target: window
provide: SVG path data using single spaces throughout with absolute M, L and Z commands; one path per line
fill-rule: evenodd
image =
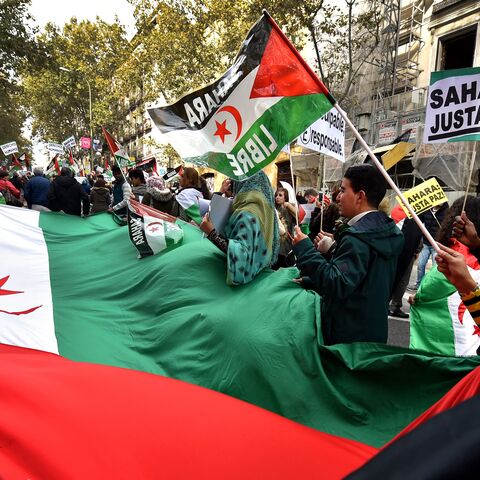
M 437 70 L 445 70 L 461 68 L 469 68 L 473 66 L 477 31 L 477 27 L 475 27 L 462 30 L 446 36 L 439 39 L 439 54 L 437 62 Z

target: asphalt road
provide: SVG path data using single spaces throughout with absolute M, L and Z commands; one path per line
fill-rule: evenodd
M 397 346 L 408 347 L 409 345 L 409 341 L 410 323 L 409 318 L 405 319 L 389 316 L 389 327 L 388 344 Z M 409 296 L 414 294 L 416 292 L 407 289 L 403 298 L 403 302 L 402 311 L 406 313 L 410 312 L 410 306 L 407 300 Z M 416 262 L 415 262 L 410 279 L 409 286 L 412 286 L 416 284 L 417 272 Z M 427 272 L 432 266 L 430 259 L 427 265 Z

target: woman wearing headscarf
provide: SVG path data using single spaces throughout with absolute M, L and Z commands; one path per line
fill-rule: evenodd
M 184 168 L 180 177 L 180 184 L 181 188 L 176 195 L 174 200 L 171 214 L 176 217 L 184 221 L 189 222 L 193 221 L 195 224 L 199 225 L 201 221 L 199 202 L 203 197 L 200 186 L 200 178 L 198 172 L 193 168 L 188 167 Z
M 152 207 L 160 211 L 170 214 L 172 213 L 173 199 L 173 193 L 165 186 L 165 182 L 162 177 L 154 176 L 150 176 L 146 181 L 146 192 L 142 199 L 142 203 Z
M 208 239 L 227 255 L 227 285 L 241 285 L 252 281 L 259 272 L 276 261 L 279 249 L 279 242 L 278 223 L 275 208 L 273 192 L 268 177 L 261 171 L 242 182 L 232 180 L 232 189 L 234 196 L 231 215 L 225 228 L 225 236 L 221 235 L 216 231 L 207 214 L 199 227 L 208 235 Z

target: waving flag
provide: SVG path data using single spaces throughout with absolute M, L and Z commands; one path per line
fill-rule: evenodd
M 127 153 L 117 140 L 115 140 L 113 136 L 104 128 L 102 126 L 103 133 L 108 145 L 111 152 L 114 156 L 120 168 L 134 165 L 135 162 L 131 161 Z
M 180 226 L 175 223 L 176 218 L 142 204 L 134 200 L 130 200 L 128 206 L 127 213 L 129 233 L 130 238 L 133 244 L 138 251 L 139 258 L 154 255 L 166 249 L 175 245 L 179 245 L 183 237 L 183 232 Z
M 323 84 L 311 70 L 269 15 L 265 15 L 252 27 L 233 65 L 221 78 L 209 85 L 185 96 L 174 104 L 164 107 L 155 107 L 148 110 L 153 121 L 184 160 L 198 165 L 211 167 L 230 177 L 242 180 L 252 175 L 274 160 L 283 147 L 303 132 L 307 127 L 331 109 L 335 101 Z
M 16 154 L 12 154 L 11 165 L 11 170 L 12 170 L 16 171 L 24 169 L 22 165 L 15 155 Z

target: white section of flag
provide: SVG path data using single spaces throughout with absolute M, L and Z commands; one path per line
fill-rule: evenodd
M 203 194 L 199 191 L 194 188 L 188 188 L 183 190 L 182 190 L 177 194 L 175 198 L 182 208 L 186 210 L 195 205 L 199 205 L 200 199 L 203 199 Z
M 158 253 L 166 248 L 165 230 L 164 221 L 158 218 L 144 215 L 144 229 L 147 242 L 149 246 L 152 250 L 154 254 Z
M 229 153 L 233 148 L 238 140 L 249 130 L 256 120 L 284 97 L 249 98 L 258 71 L 258 67 L 248 74 L 221 106 L 232 106 L 239 112 L 242 120 L 241 136 L 236 140 L 238 126 L 232 114 L 225 112 L 215 113 L 202 130 L 176 130 L 164 134 L 165 140 L 172 144 L 182 158 L 196 157 L 208 152 Z M 224 138 L 226 142 L 222 143 L 221 138 L 213 135 L 217 130 L 217 122 L 223 123 L 226 120 L 226 127 L 231 133 Z
M 0 295 L 0 317 L 0 342 L 7 344 L 47 351 L 58 354 L 58 347 L 55 334 L 52 296 L 49 271 L 49 260 L 47 247 L 42 231 L 39 227 L 39 212 L 20 208 L 0 205 L 0 279 L 9 278 L 0 289 L 24 292 L 19 294 Z M 3 312 L 22 312 L 38 306 L 37 309 L 29 313 L 18 315 Z
M 460 296 L 457 291 L 448 297 L 448 308 L 451 316 L 454 336 L 455 355 L 458 356 L 477 355 L 476 351 L 480 345 L 480 337 L 474 333 L 476 325 L 472 317 L 466 308 L 462 308 L 463 314 L 462 322 L 460 322 L 459 316 Z M 475 270 L 469 267 L 468 268 L 470 273 L 474 280 L 478 282 L 480 281 L 480 270 Z

